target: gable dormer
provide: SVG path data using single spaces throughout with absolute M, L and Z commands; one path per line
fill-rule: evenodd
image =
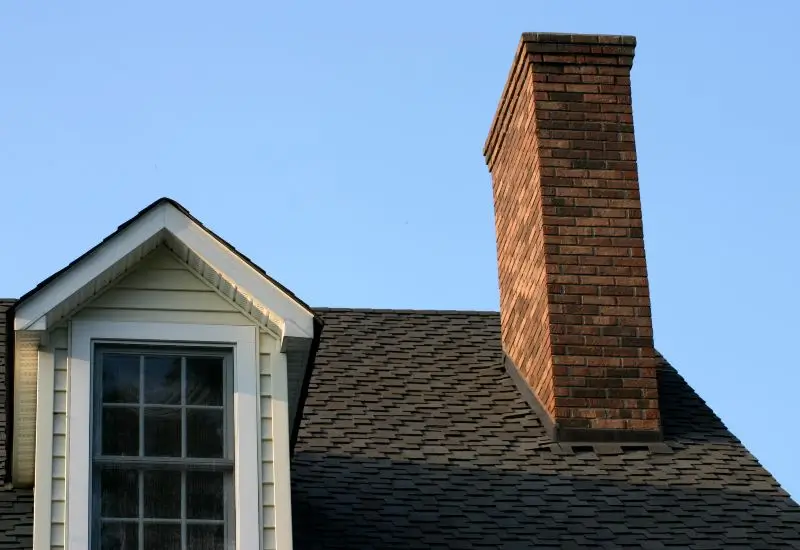
M 289 455 L 302 395 L 291 382 L 307 379 L 321 325 L 309 307 L 172 200 L 160 199 L 139 213 L 98 245 L 22 297 L 13 307 L 13 424 L 11 452 L 11 481 L 17 486 L 34 486 L 34 547 L 97 548 L 152 548 L 169 539 L 189 547 L 230 548 L 291 548 Z

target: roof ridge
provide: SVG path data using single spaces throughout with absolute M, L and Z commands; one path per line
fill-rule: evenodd
M 424 314 L 428 315 L 443 314 L 441 315 L 458 314 L 480 315 L 495 316 L 500 315 L 499 311 L 483 310 L 466 310 L 444 309 L 424 309 L 402 308 L 377 308 L 345 307 L 321 307 L 311 306 L 315 312 L 357 312 L 380 313 Z

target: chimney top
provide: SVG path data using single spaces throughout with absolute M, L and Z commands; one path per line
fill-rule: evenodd
M 494 153 L 505 132 L 501 128 L 506 120 L 506 115 L 511 103 L 516 99 L 510 89 L 517 81 L 520 72 L 527 63 L 538 62 L 549 64 L 580 65 L 590 65 L 601 62 L 598 58 L 604 58 L 602 64 L 632 66 L 634 52 L 637 42 L 636 37 L 631 35 L 551 33 L 527 32 L 522 35 L 488 135 L 484 145 L 483 153 L 490 168 Z

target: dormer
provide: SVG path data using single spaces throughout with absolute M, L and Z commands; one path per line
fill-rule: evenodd
M 34 548 L 139 550 L 148 548 L 285 549 L 292 548 L 289 458 L 302 405 L 303 385 L 309 375 L 322 325 L 308 306 L 171 199 L 160 199 L 140 212 L 95 247 L 24 295 L 10 311 L 12 374 L 11 482 L 18 487 L 34 486 Z

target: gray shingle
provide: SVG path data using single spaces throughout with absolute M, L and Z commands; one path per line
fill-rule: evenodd
M 659 380 L 667 448 L 627 449 L 623 446 L 574 446 L 553 444 L 502 366 L 497 313 L 348 310 L 320 310 L 326 323 L 292 465 L 295 549 L 435 548 L 800 548 L 800 510 L 668 363 L 662 366 Z M 0 549 L 30 548 L 33 511 L 32 492 L 0 488 Z M 0 414 L 0 474 L 5 473 L 5 414 Z M 0 345 L 0 397 L 5 403 L 5 347 Z M 5 311 L 11 302 L 0 300 L 0 344 L 5 334 Z
M 649 448 L 618 446 L 574 447 L 554 444 L 502 366 L 498 313 L 319 309 L 325 324 L 292 465 L 295 549 L 302 550 L 388 548 L 720 548 L 739 544 L 747 547 L 800 548 L 800 509 L 667 362 L 662 363 L 659 379 L 666 444 Z

